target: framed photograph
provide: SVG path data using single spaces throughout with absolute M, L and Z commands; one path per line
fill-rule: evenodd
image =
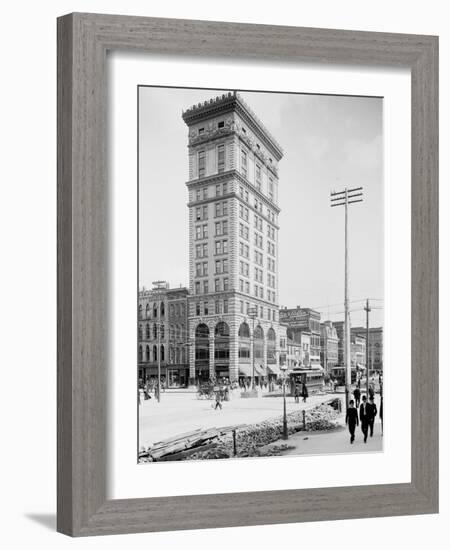
M 438 512 L 438 37 L 72 13 L 58 19 L 58 531 L 74 536 L 205 528 Z

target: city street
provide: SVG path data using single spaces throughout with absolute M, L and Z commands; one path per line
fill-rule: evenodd
M 283 415 L 283 400 L 282 396 L 272 397 L 244 398 L 235 397 L 229 401 L 222 402 L 223 409 L 214 410 L 215 400 L 198 400 L 195 393 L 183 392 L 167 392 L 161 394 L 161 400 L 159 404 L 153 395 L 151 400 L 143 401 L 139 408 L 139 447 L 147 447 L 156 442 L 199 428 L 221 427 L 239 424 L 250 424 L 260 422 L 267 419 Z M 294 403 L 294 397 L 287 397 L 287 413 L 298 410 L 306 410 L 334 397 L 344 398 L 342 394 L 311 395 L 305 403 Z

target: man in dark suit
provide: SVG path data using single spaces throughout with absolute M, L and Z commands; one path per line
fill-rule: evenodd
M 367 404 L 367 408 L 369 416 L 369 418 L 368 422 L 370 433 L 370 437 L 374 436 L 373 435 L 373 431 L 375 418 L 377 414 L 377 409 L 373 396 L 369 396 L 369 403 Z
M 355 427 L 359 424 L 358 419 L 358 413 L 357 409 L 354 405 L 354 401 L 350 400 L 346 415 L 346 423 L 348 426 L 350 434 L 350 443 L 353 444 L 355 437 Z
M 360 390 L 357 386 L 353 392 L 355 400 L 355 404 L 356 408 L 358 408 L 360 404 L 360 400 L 361 394 Z
M 369 405 L 367 402 L 367 397 L 364 395 L 362 398 L 362 402 L 360 406 L 360 417 L 361 428 L 364 435 L 364 443 L 368 442 L 367 441 L 368 432 L 369 424 L 369 416 L 370 412 L 368 406 Z

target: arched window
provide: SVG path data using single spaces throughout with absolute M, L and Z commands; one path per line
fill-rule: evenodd
M 267 342 L 267 362 L 272 364 L 275 363 L 276 359 L 275 351 L 276 343 L 276 336 L 275 332 L 273 328 L 268 329 L 267 337 L 268 341 Z
M 155 302 L 153 305 L 153 317 L 156 318 L 157 318 L 157 305 Z
M 157 326 L 154 322 L 153 327 L 153 339 L 156 339 L 157 337 Z
M 161 339 L 164 339 L 165 337 L 165 325 L 163 324 L 162 323 L 160 327 L 161 333 Z
M 254 334 L 254 355 L 255 359 L 261 360 L 263 359 L 264 351 L 264 335 L 263 330 L 260 325 L 259 325 L 255 327 Z
M 164 302 L 161 302 L 160 307 L 160 311 L 161 317 L 164 317 L 165 313 L 165 307 Z
M 150 348 L 147 344 L 146 349 L 146 361 L 150 361 Z
M 150 340 L 150 327 L 149 323 L 146 323 L 146 339 Z
M 239 337 L 242 338 L 250 338 L 250 330 L 248 324 L 244 322 L 244 323 L 241 324 L 239 330 Z
M 141 304 L 140 304 L 138 309 L 138 313 L 139 319 L 142 319 L 143 313 L 143 309 Z
M 139 324 L 138 331 L 138 339 L 141 340 L 142 340 L 143 333 L 142 330 L 142 325 Z
M 240 325 L 238 335 L 239 333 L 239 344 L 238 355 L 241 362 L 249 362 L 250 358 L 250 330 L 248 324 L 244 322 Z
M 146 318 L 149 318 L 150 316 L 150 306 L 147 302 L 146 309 Z
M 219 322 L 215 328 L 215 360 L 228 360 L 230 352 L 230 332 L 228 324 L 224 322 Z
M 139 347 L 139 361 L 142 362 L 143 358 L 143 350 L 141 344 Z
M 161 361 L 163 362 L 165 359 L 165 352 L 164 345 L 161 345 L 160 351 L 161 355 Z
M 156 362 L 157 360 L 157 347 L 155 344 L 153 347 L 153 361 Z
M 197 326 L 195 333 L 195 358 L 196 362 L 207 365 L 209 361 L 209 329 L 206 324 L 202 323 Z

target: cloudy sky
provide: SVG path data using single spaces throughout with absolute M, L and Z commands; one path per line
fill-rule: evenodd
M 239 92 L 283 148 L 284 156 L 279 165 L 279 204 L 281 211 L 279 218 L 279 304 L 290 307 L 298 305 L 320 309 L 324 318 L 342 319 L 344 288 L 344 208 L 330 208 L 330 191 L 363 186 L 364 202 L 350 205 L 350 290 L 352 326 L 366 323 L 362 300 L 374 298 L 373 306 L 381 308 L 383 296 L 383 172 L 382 143 L 382 98 L 269 93 L 265 92 Z M 168 280 L 172 286 L 188 285 L 188 218 L 186 181 L 188 176 L 187 128 L 181 117 L 181 112 L 193 104 L 225 92 L 218 90 L 141 87 L 139 105 L 140 188 L 139 193 L 140 286 L 150 287 L 153 280 Z M 382 309 L 374 309 L 371 320 L 378 325 L 382 324 Z

